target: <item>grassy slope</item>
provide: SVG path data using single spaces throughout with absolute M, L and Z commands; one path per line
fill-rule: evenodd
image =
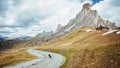
M 36 58 L 35 56 L 31 55 L 25 50 L 21 50 L 21 51 L 14 52 L 0 53 L 0 68 L 4 67 L 5 66 L 12 65 L 22 62 L 28 61 Z
M 117 35 L 114 33 L 103 36 L 101 35 L 105 32 L 103 31 L 87 32 L 83 31 L 90 28 L 82 28 L 78 30 L 77 30 L 66 35 L 55 39 L 43 44 L 38 48 L 36 49 L 49 51 L 54 52 L 56 52 L 64 55 L 67 59 L 66 63 L 60 68 L 119 68 L 120 66 L 120 35 Z

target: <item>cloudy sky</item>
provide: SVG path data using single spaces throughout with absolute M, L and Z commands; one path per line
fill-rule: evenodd
M 120 4 L 119 0 L 0 0 L 0 35 L 10 37 L 10 38 L 24 36 L 34 36 L 39 33 L 43 31 L 46 31 L 55 30 L 58 24 L 66 25 L 71 18 L 74 18 L 77 13 L 80 12 L 81 9 L 83 4 L 86 3 L 91 3 L 92 5 L 92 9 L 98 10 L 99 15 L 105 19 L 109 19 L 111 21 L 116 23 L 118 27 L 119 25 L 120 27 L 120 19 L 119 15 L 120 9 Z

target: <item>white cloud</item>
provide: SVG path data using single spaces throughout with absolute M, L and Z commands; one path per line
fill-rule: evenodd
M 15 30 L 11 28 L 7 27 L 2 27 L 4 28 L 0 29 L 1 32 L 7 32 L 7 31 L 11 33 L 14 32 L 15 32 Z
M 29 36 L 33 36 L 40 32 L 44 31 L 43 30 L 47 31 L 51 30 L 55 30 L 57 26 L 57 24 L 61 24 L 63 25 L 67 24 L 70 19 L 75 17 L 75 15 L 79 12 L 80 12 L 82 5 L 87 2 L 91 3 L 91 0 L 86 0 L 83 2 L 81 2 L 78 0 L 49 0 L 20 0 L 19 5 L 17 2 L 17 6 L 14 2 L 14 1 L 10 0 L 8 3 L 9 7 L 8 5 L 8 10 L 6 12 L 5 17 L 0 17 L 0 21 L 3 21 L 1 22 L 0 23 L 0 25 L 9 26 L 20 26 L 12 29 L 14 29 L 17 31 L 8 35 L 9 36 L 11 37 L 16 36 L 16 37 L 28 35 Z
M 116 23 L 117 26 L 120 26 L 120 16 L 119 18 L 120 10 L 120 4 L 119 0 L 103 0 L 105 1 L 101 1 L 93 6 L 92 9 L 93 9 L 97 10 L 99 14 L 102 18 L 107 19 L 111 21 Z
M 6 17 L 4 23 L 6 25 L 14 25 L 15 23 L 16 15 L 14 14 L 10 14 L 12 13 L 8 11 L 6 14 Z

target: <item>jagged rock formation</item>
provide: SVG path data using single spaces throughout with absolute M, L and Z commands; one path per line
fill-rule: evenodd
M 42 43 L 45 42 L 49 41 L 49 40 L 53 39 L 52 34 L 54 34 L 53 31 L 48 31 L 50 32 L 44 31 L 41 33 L 40 33 L 30 40 L 33 41 L 30 45 L 31 46 L 37 45 Z
M 91 26 L 95 28 L 101 27 L 99 26 L 105 27 L 111 30 L 118 28 L 115 26 L 115 23 L 111 22 L 108 20 L 107 21 L 103 19 L 99 16 L 97 11 L 96 10 L 92 10 L 90 9 L 90 5 L 91 4 L 87 3 L 85 4 L 84 4 L 82 9 L 81 12 L 78 13 L 75 18 L 70 20 L 68 24 L 60 29 L 59 30 L 58 32 L 60 33 L 61 32 L 65 32 L 63 33 L 70 32 L 73 30 L 78 29 L 84 26 Z

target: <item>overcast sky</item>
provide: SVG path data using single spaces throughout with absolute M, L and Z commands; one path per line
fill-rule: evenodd
M 120 26 L 120 19 L 119 15 L 120 9 L 120 4 L 119 0 L 0 0 L 0 35 L 5 36 L 12 37 L 29 36 L 34 36 L 39 33 L 43 31 L 46 31 L 55 30 L 58 24 L 66 25 L 71 18 L 74 18 L 77 13 L 81 11 L 81 8 L 84 3 L 91 3 L 92 5 L 92 9 L 96 9 L 101 17 L 105 19 L 107 19 L 111 21 L 116 23 L 116 24 Z

